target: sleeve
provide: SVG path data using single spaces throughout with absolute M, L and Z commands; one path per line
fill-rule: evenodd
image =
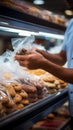
M 66 46 L 68 39 L 68 33 L 70 30 L 73 24 L 73 20 L 72 18 L 68 24 L 64 37 L 63 45 L 62 46 L 61 50 L 67 51 L 66 50 Z

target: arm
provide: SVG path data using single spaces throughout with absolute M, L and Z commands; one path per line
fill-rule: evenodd
M 65 68 L 55 64 L 49 61 L 45 60 L 43 62 L 43 66 L 42 64 L 41 68 L 49 72 L 59 78 L 69 83 L 72 83 L 73 85 L 73 68 Z
M 29 69 L 36 69 L 40 68 L 45 70 L 49 72 L 59 78 L 65 81 L 73 84 L 73 69 L 65 68 L 58 65 L 49 61 L 45 58 L 39 53 L 35 52 L 30 53 L 32 54 L 26 55 L 16 55 L 15 57 L 16 61 L 17 59 L 20 65 L 28 68 Z
M 66 58 L 66 51 L 63 51 L 63 49 L 60 53 L 54 54 L 49 53 L 43 50 L 38 50 L 40 49 L 36 50 L 38 52 L 43 55 L 46 59 L 54 63 L 62 66 L 63 65 L 64 65 L 67 59 Z

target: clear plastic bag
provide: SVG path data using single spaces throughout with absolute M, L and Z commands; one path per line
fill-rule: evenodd
M 2 90 L 2 87 L 0 87 L 1 88 L 0 93 L 0 99 L 1 97 L 0 102 L 1 100 L 0 106 L 2 109 L 0 111 L 0 116 L 2 117 L 14 111 L 19 110 L 22 108 L 23 108 L 27 105 L 28 105 L 33 102 L 37 101 L 40 98 L 44 98 L 42 97 L 46 96 L 46 87 L 43 81 L 41 81 L 39 77 L 33 74 L 31 74 L 24 68 L 19 65 L 18 62 L 13 59 L 14 52 L 12 52 L 8 50 L 1 56 L 0 63 L 0 82 L 3 87 L 5 90 L 6 91 Z M 6 97 L 8 98 L 8 102 L 5 106 L 5 102 L 3 105 L 2 100 L 4 96 L 4 98 Z
M 8 90 L 6 85 L 2 83 L 0 83 L 0 118 L 5 116 L 10 113 L 14 111 L 15 104 L 13 100 L 11 94 L 10 96 L 9 90 Z
M 35 38 L 34 36 L 29 36 L 31 37 L 19 38 L 13 38 L 12 40 L 12 44 L 15 54 L 16 52 L 20 53 L 20 51 L 24 48 L 26 50 L 31 50 L 33 46 L 32 43 L 34 42 Z

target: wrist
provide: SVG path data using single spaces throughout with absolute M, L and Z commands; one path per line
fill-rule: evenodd
M 46 70 L 48 61 L 46 58 L 43 58 L 41 64 L 41 69 L 42 69 Z

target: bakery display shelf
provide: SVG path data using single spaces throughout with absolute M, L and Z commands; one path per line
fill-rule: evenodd
M 49 29 L 53 29 L 54 30 L 55 28 L 56 31 L 60 31 L 64 32 L 66 28 L 65 26 L 59 25 L 55 23 L 49 22 L 43 19 L 39 18 L 36 17 L 25 13 L 23 13 L 14 9 L 7 7 L 3 5 L 0 5 L 0 16 L 6 16 L 11 18 L 20 20 L 24 21 L 28 23 L 30 23 L 35 26 L 39 25 L 38 26 L 40 25 L 40 26 L 44 28 L 44 27 Z
M 12 129 L 16 127 L 17 126 L 19 127 L 21 124 L 21 127 L 24 127 L 22 128 L 27 130 L 29 128 L 35 123 L 51 112 L 62 105 L 62 104 L 68 100 L 68 91 L 66 87 L 65 89 L 61 91 L 51 95 L 44 97 L 46 98 L 41 99 L 38 101 L 29 105 L 22 109 L 12 113 L 7 116 L 0 119 L 0 130 L 5 128 L 5 129 L 9 130 L 7 129 Z

